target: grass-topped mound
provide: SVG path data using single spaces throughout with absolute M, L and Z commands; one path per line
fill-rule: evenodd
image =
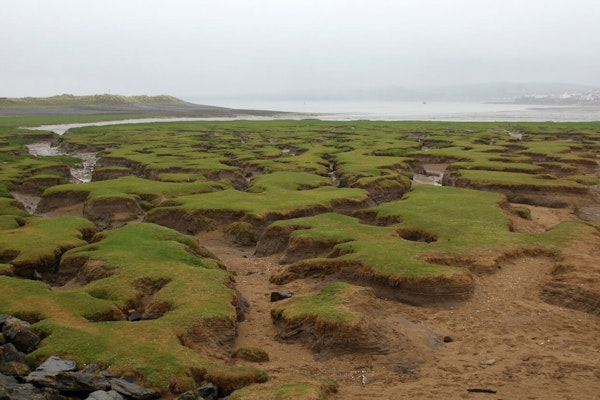
M 255 384 L 233 392 L 229 397 L 230 400 L 325 400 L 331 398 L 338 392 L 338 385 L 334 380 L 325 378 L 298 376 L 287 376 L 278 379 L 277 382 L 270 382 L 262 384 Z
M 62 257 L 60 269 L 75 271 L 73 281 L 61 291 L 52 291 L 41 282 L 2 277 L 3 296 L 0 302 L 0 312 L 18 314 L 38 312 L 39 322 L 33 327 L 45 337 L 40 346 L 30 357 L 37 360 L 57 354 L 76 360 L 80 364 L 94 362 L 108 367 L 116 374 L 133 372 L 141 381 L 165 391 L 189 389 L 207 379 L 230 391 L 250 383 L 264 381 L 267 375 L 253 368 L 217 366 L 207 356 L 227 352 L 234 335 L 238 316 L 236 306 L 240 300 L 232 288 L 232 276 L 198 244 L 195 239 L 153 224 L 137 224 L 96 235 L 91 244 L 78 247 L 68 252 Z M 142 321 L 132 322 L 127 319 L 135 312 L 142 316 Z M 90 281 L 91 274 L 97 279 Z
M 564 223 L 543 234 L 512 233 L 510 219 L 500 206 L 504 198 L 496 194 L 446 187 L 418 186 L 403 200 L 384 204 L 375 208 L 356 213 L 356 217 L 365 217 L 365 221 L 397 221 L 384 226 L 363 223 L 357 218 L 335 214 L 323 214 L 316 217 L 301 218 L 275 222 L 268 227 L 259 242 L 257 253 L 262 256 L 285 250 L 281 262 L 292 263 L 282 272 L 273 276 L 273 281 L 281 283 L 314 274 L 337 274 L 344 279 L 370 285 L 386 296 L 416 303 L 468 297 L 473 289 L 473 281 L 469 271 L 494 271 L 499 259 L 521 252 L 558 254 L 562 246 L 573 240 L 587 228 L 583 224 Z
M 277 339 L 283 341 L 299 341 L 318 354 L 318 359 L 326 359 L 333 356 L 349 353 L 356 355 L 361 353 L 378 354 L 401 353 L 403 358 L 414 354 L 417 346 L 420 350 L 436 340 L 428 340 L 436 335 L 426 330 L 412 325 L 398 316 L 389 317 L 397 319 L 395 327 L 402 328 L 401 333 L 379 320 L 385 312 L 376 299 L 371 288 L 356 286 L 341 282 L 335 282 L 325 287 L 317 294 L 293 297 L 279 303 L 270 312 L 277 329 Z M 422 342 L 414 345 L 413 340 Z
M 146 221 L 172 227 L 184 232 L 196 233 L 200 230 L 210 228 L 216 223 L 223 223 L 241 220 L 261 227 L 275 220 L 305 215 L 313 215 L 337 209 L 356 209 L 369 204 L 368 194 L 364 190 L 348 188 L 337 188 L 328 184 L 328 179 L 304 172 L 278 172 L 256 177 L 247 192 L 243 192 L 231 189 L 209 193 L 178 197 L 177 201 L 180 205 L 169 207 L 159 207 L 150 211 L 146 217 Z
M 96 231 L 94 224 L 83 218 L 67 216 L 50 219 L 37 217 L 20 217 L 16 220 L 11 215 L 2 217 L 9 223 L 11 217 L 17 223 L 15 227 L 7 223 L 0 231 L 0 261 L 11 264 L 12 268 L 4 273 L 31 279 L 42 279 L 48 282 L 54 282 L 59 278 L 58 267 L 62 254 L 70 249 L 87 244 L 87 242 Z
M 137 216 L 152 208 L 159 206 L 163 201 L 182 196 L 219 190 L 229 187 L 228 182 L 212 182 L 201 179 L 190 182 L 157 182 L 129 175 L 120 178 L 89 183 L 84 185 L 78 184 L 61 185 L 49 188 L 45 191 L 37 208 L 37 212 L 44 213 L 63 207 L 83 203 L 83 216 L 103 226 L 109 226 L 120 221 L 126 221 Z

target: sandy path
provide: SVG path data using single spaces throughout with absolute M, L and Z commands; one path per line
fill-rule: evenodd
M 270 291 L 287 290 L 297 294 L 306 294 L 316 291 L 320 280 L 297 281 L 283 287 L 269 283 L 270 274 L 280 269 L 277 256 L 262 258 L 252 257 L 254 248 L 233 246 L 227 243 L 220 231 L 198 234 L 200 242 L 222 260 L 236 275 L 237 287 L 250 304 L 246 320 L 240 323 L 236 347 L 251 346 L 260 347 L 269 353 L 270 361 L 258 366 L 268 372 L 273 382 L 283 375 L 309 375 L 335 378 L 341 386 L 336 399 L 396 399 L 401 398 L 430 399 L 434 398 L 455 399 L 600 399 L 600 318 L 584 313 L 547 304 L 538 297 L 541 285 L 548 280 L 553 265 L 550 259 L 543 257 L 526 257 L 506 263 L 493 275 L 477 277 L 475 294 L 471 299 L 456 307 L 445 309 L 415 307 L 383 299 L 379 300 L 392 315 L 398 315 L 429 328 L 441 336 L 450 336 L 453 340 L 432 352 L 431 357 L 413 371 L 402 372 L 390 367 L 390 360 L 378 355 L 364 356 L 349 355 L 326 361 L 315 361 L 310 351 L 298 344 L 283 344 L 274 340 L 275 332 L 270 316 Z M 532 207 L 533 222 L 543 231 L 561 220 L 573 218 L 570 211 Z M 467 389 L 489 389 L 498 393 L 470 393 Z M 360 381 L 361 370 L 369 381 L 363 386 Z

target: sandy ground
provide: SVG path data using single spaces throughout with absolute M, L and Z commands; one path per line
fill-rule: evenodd
M 236 275 L 237 287 L 250 304 L 246 320 L 240 323 L 236 347 L 249 346 L 259 347 L 269 352 L 270 360 L 259 365 L 269 373 L 272 382 L 285 375 L 311 375 L 336 379 L 341 387 L 335 399 L 397 399 L 401 398 L 422 399 L 600 399 L 600 318 L 584 313 L 547 304 L 539 298 L 540 286 L 549 279 L 552 261 L 544 257 L 527 257 L 505 264 L 495 274 L 477 277 L 475 294 L 471 299 L 461 304 L 446 308 L 415 307 L 384 299 L 377 299 L 378 304 L 389 310 L 389 316 L 397 316 L 429 328 L 442 338 L 447 335 L 453 340 L 432 349 L 422 364 L 413 369 L 399 368 L 402 362 L 383 355 L 347 355 L 324 361 L 316 361 L 314 355 L 300 344 L 282 344 L 274 339 L 276 332 L 270 317 L 270 291 L 287 290 L 299 295 L 313 293 L 321 282 L 317 280 L 296 281 L 282 287 L 269 283 L 269 276 L 280 269 L 277 256 L 259 258 L 252 256 L 254 248 L 229 245 L 219 230 L 198 235 L 199 241 L 221 259 Z M 575 218 L 571 211 L 528 206 L 532 211 L 533 218 L 523 229 L 527 231 L 542 231 L 562 220 Z M 469 392 L 484 389 L 489 392 Z M 363 385 L 361 374 L 367 379 Z M 387 318 L 389 324 L 395 320 Z

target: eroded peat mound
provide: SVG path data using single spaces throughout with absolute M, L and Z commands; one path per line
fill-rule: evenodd
M 0 311 L 27 320 L 42 342 L 27 357 L 33 367 L 52 354 L 74 360 L 79 364 L 95 363 L 114 374 L 154 388 L 167 398 L 209 383 L 217 385 L 220 396 L 241 399 L 399 398 L 468 398 L 484 393 L 517 399 L 526 391 L 534 398 L 566 398 L 599 392 L 600 234 L 598 230 L 600 123 L 466 123 L 263 121 L 147 123 L 76 128 L 62 136 L 18 130 L 25 120 L 7 119 L 0 132 L 0 284 Z M 70 183 L 69 171 L 81 161 L 72 155 L 31 156 L 25 146 L 49 140 L 58 148 L 91 152 L 97 161 L 89 183 Z

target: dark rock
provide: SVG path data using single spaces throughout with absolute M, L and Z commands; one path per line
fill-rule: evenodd
M 138 321 L 142 320 L 142 314 L 139 312 L 134 310 L 129 313 L 128 318 L 127 316 L 128 321 Z
M 213 383 L 209 383 L 206 385 L 190 391 L 185 392 L 177 397 L 178 400 L 218 400 L 218 389 Z
M 7 319 L 11 317 L 7 314 L 0 314 L 0 330 L 2 330 L 4 324 Z
M 0 388 L 10 386 L 19 384 L 15 377 L 5 375 L 1 373 L 0 374 Z
M 1 373 L 0 374 L 0 399 L 4 399 L 3 394 L 5 393 L 1 390 L 18 385 L 19 383 L 16 378 L 12 376 L 8 376 Z
M 16 348 L 25 353 L 29 353 L 35 349 L 40 341 L 40 337 L 29 330 L 30 326 L 29 323 L 13 317 L 9 317 L 5 319 L 2 328 L 2 332 L 6 339 L 8 341 L 14 344 Z
M 124 398 L 117 392 L 113 390 L 109 390 L 111 391 L 96 391 L 90 394 L 86 399 L 87 400 L 124 400 Z
M 157 399 L 161 397 L 160 393 L 152 389 L 146 388 L 143 387 L 134 383 L 129 382 L 123 379 L 115 378 L 108 378 L 112 389 L 117 392 L 124 396 L 139 400 L 146 400 Z
M 105 377 L 79 371 L 77 372 L 62 372 L 55 374 L 49 374 L 42 376 L 32 376 L 31 374 L 26 377 L 26 381 L 40 387 L 48 387 L 56 389 L 62 392 L 86 392 L 88 393 L 100 390 L 110 390 L 110 385 L 108 381 Z
M 278 292 L 271 292 L 270 300 L 271 302 L 275 302 L 286 299 L 292 297 L 293 294 L 290 292 L 285 291 L 282 291 Z
M 61 394 L 58 390 L 51 388 L 37 388 L 37 389 L 44 397 L 44 399 L 49 400 L 75 400 L 79 398 L 77 397 L 72 397 Z
M 25 381 L 39 387 L 47 387 L 56 389 L 62 392 L 91 392 L 99 390 L 109 390 L 110 386 L 109 382 L 104 376 L 92 372 L 82 371 L 74 372 L 76 366 L 75 361 L 65 360 L 58 357 L 52 356 L 26 377 Z
M 5 400 L 47 400 L 49 399 L 31 384 L 19 384 L 15 378 L 0 374 L 0 399 Z
M 6 344 L 7 342 L 7 341 L 3 334 L 1 332 L 0 335 L 0 346 Z M 0 329 L 1 331 L 1 327 Z
M 454 341 L 454 339 L 452 337 L 448 336 L 444 336 L 443 341 L 445 343 L 449 343 Z
M 20 362 L 26 362 L 26 357 L 24 353 L 18 351 L 16 347 L 13 344 L 10 343 L 0 346 L 0 363 L 15 361 Z
M 28 384 L 23 385 L 19 385 L 12 387 L 0 387 L 0 399 L 5 400 L 48 400 L 48 398 L 32 385 Z
M 82 371 L 78 371 L 72 374 L 72 376 L 75 380 L 85 391 L 110 390 L 110 384 L 107 379 L 103 376 L 99 374 L 90 373 Z M 70 376 L 71 373 L 64 373 L 60 375 L 65 375 Z
M 96 374 L 96 375 L 101 373 L 101 371 L 100 367 L 96 364 L 94 364 L 92 363 L 87 365 L 80 371 L 92 374 Z
M 7 375 L 23 377 L 30 373 L 30 367 L 26 364 L 25 354 L 20 352 L 10 343 L 0 346 L 0 373 Z
M 56 374 L 62 372 L 76 371 L 76 362 L 69 360 L 65 360 L 59 357 L 51 356 L 46 361 L 36 368 L 36 370 L 31 373 L 30 376 L 44 376 L 50 374 Z

